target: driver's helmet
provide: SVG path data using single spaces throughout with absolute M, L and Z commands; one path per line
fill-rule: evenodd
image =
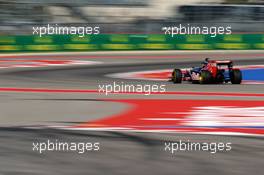
M 209 58 L 205 58 L 205 59 L 202 63 L 203 66 L 206 66 L 208 64 L 209 60 Z
M 205 62 L 207 62 L 208 63 L 210 59 L 211 58 L 205 58 Z

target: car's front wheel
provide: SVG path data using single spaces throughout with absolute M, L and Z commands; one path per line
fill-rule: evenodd
M 174 69 L 172 73 L 172 79 L 173 83 L 177 84 L 176 83 L 178 84 L 182 82 L 182 73 L 180 69 Z

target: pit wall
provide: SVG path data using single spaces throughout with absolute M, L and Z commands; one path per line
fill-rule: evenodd
M 221 35 L 214 37 L 207 35 L 179 35 L 172 37 L 168 35 L 156 34 L 147 35 L 139 34 L 101 34 L 97 35 L 90 35 L 82 37 L 75 35 L 52 35 L 40 37 L 36 35 L 34 36 L 30 35 L 26 36 L 0 36 L 0 52 L 41 52 L 45 51 L 49 52 L 54 51 L 58 52 L 59 51 L 96 51 L 141 50 L 264 50 L 264 34 L 243 34 Z

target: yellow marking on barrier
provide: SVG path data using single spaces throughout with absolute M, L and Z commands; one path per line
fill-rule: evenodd
M 219 43 L 215 44 L 216 49 L 217 48 L 224 49 L 249 49 L 250 47 L 250 45 L 249 44 L 241 43 Z
M 0 45 L 0 51 L 16 51 L 21 50 L 21 46 L 15 45 Z
M 163 49 L 161 50 L 173 49 L 173 45 L 171 44 L 141 44 L 138 46 L 142 49 L 158 49 L 156 50 Z
M 4 37 L 0 37 L 0 43 L 3 44 L 15 44 L 16 42 L 16 38 L 15 37 L 7 36 L 2 36 Z
M 264 49 L 264 43 L 258 43 L 254 44 L 254 47 L 260 49 Z
M 136 47 L 132 44 L 104 44 L 101 46 L 105 49 L 120 50 L 118 49 L 123 50 L 130 50 L 135 48 Z
M 186 41 L 192 43 L 193 42 L 197 43 L 201 43 L 205 42 L 205 36 L 203 35 L 187 35 L 186 37 Z
M 211 45 L 209 44 L 176 44 L 176 47 L 180 49 L 193 50 L 201 50 L 212 49 Z
M 64 49 L 69 50 L 94 50 L 98 49 L 97 45 L 93 44 L 65 44 L 63 45 Z
M 124 42 L 129 42 L 129 40 L 128 36 L 124 35 L 114 35 L 110 37 L 110 41 L 113 42 L 121 42 L 126 43 Z
M 242 35 L 225 35 L 223 39 L 224 41 L 233 42 L 242 42 L 243 40 Z
M 46 36 L 38 37 L 40 36 L 35 36 L 34 38 L 34 42 L 37 43 L 43 43 L 48 44 L 53 42 L 53 38 L 50 36 Z
M 90 41 L 90 37 L 88 36 L 80 37 L 76 36 L 72 36 L 71 39 L 72 42 L 78 42 L 85 43 L 89 43 Z
M 44 51 L 59 50 L 60 48 L 60 46 L 58 45 L 25 45 L 26 50 L 31 50 Z
M 147 37 L 147 41 L 150 42 L 165 42 L 166 40 L 165 36 L 163 35 L 151 35 Z

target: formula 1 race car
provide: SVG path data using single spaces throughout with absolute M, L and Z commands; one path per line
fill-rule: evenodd
M 172 81 L 175 83 L 180 83 L 183 81 L 188 81 L 194 83 L 207 84 L 211 84 L 215 83 L 218 84 L 231 82 L 233 84 L 240 84 L 242 80 L 242 74 L 240 70 L 238 69 L 233 68 L 233 62 L 229 60 L 228 61 L 224 61 L 210 60 L 206 58 L 201 67 L 193 67 L 190 69 L 182 70 L 178 69 L 174 69 L 172 73 Z

